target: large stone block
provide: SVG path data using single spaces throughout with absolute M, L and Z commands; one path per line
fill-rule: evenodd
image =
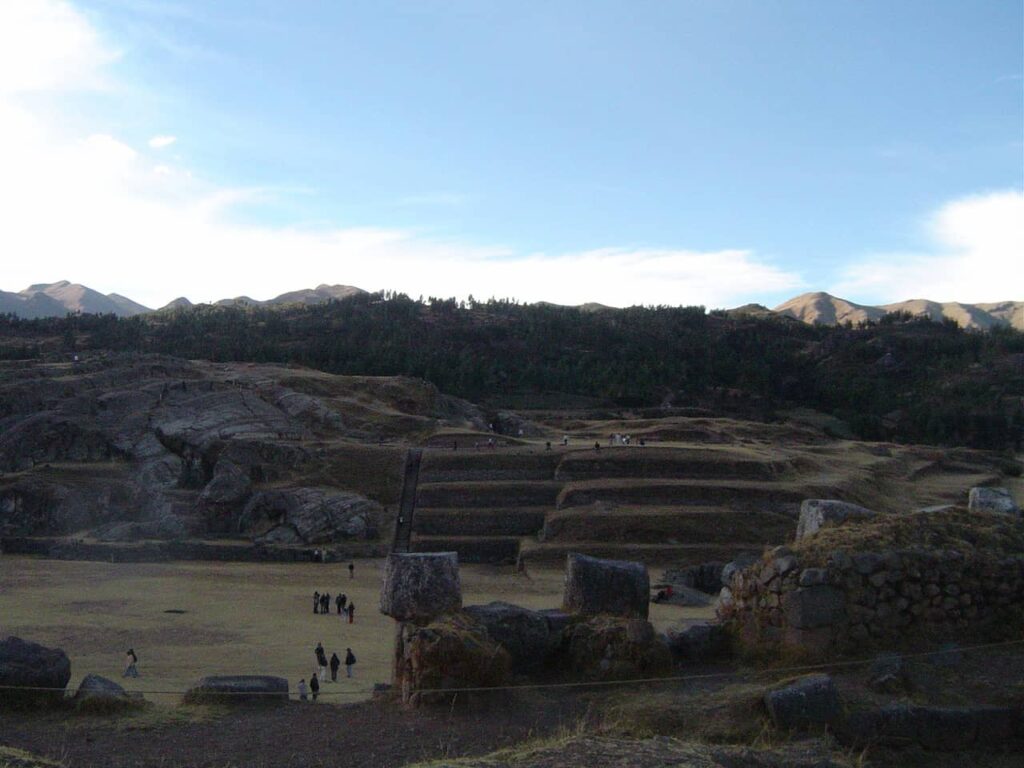
M 547 617 L 542 613 L 504 602 L 493 602 L 486 605 L 469 606 L 464 611 L 485 627 L 490 637 L 507 651 L 511 658 L 512 670 L 516 672 L 527 672 L 542 666 L 548 653 L 550 629 Z
M 801 505 L 796 536 L 798 540 L 815 533 L 823 527 L 839 525 L 852 521 L 861 521 L 870 519 L 876 516 L 876 512 L 854 504 L 837 500 L 817 499 L 808 499 L 803 501 Z
M 71 674 L 70 660 L 62 649 L 53 649 L 12 636 L 0 642 L 0 702 L 23 703 L 41 703 L 61 699 Z
M 1004 488 L 980 487 L 970 488 L 968 507 L 970 511 L 974 512 L 1020 516 L 1021 511 L 1009 490 Z
M 391 553 L 386 561 L 379 608 L 381 612 L 400 621 L 424 622 L 443 614 L 460 610 L 462 606 L 461 586 L 457 554 L 453 552 L 439 553 Z
M 821 585 L 812 587 L 800 588 L 785 594 L 782 605 L 787 625 L 799 629 L 812 629 L 831 626 L 845 617 L 845 600 L 843 592 L 830 586 Z
M 280 677 L 264 675 L 206 676 L 186 692 L 184 700 L 188 703 L 205 703 L 212 702 L 229 704 L 250 703 L 268 703 L 288 700 L 289 685 L 287 680 Z
M 774 725 L 779 729 L 788 731 L 804 729 L 812 726 L 834 724 L 840 719 L 841 707 L 837 689 L 831 677 L 825 674 L 817 674 L 804 677 L 786 686 L 766 693 L 764 698 L 765 704 Z
M 647 618 L 649 612 L 650 584 L 647 570 L 643 563 L 601 559 L 572 553 L 568 555 L 565 579 L 564 606 L 567 611 L 587 615 L 608 614 L 626 617 Z

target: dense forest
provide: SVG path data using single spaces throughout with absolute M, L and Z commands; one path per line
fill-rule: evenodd
M 855 327 L 814 327 L 784 318 L 761 318 L 694 307 L 635 307 L 621 310 L 580 308 L 498 301 L 414 300 L 402 294 L 376 293 L 313 306 L 275 307 L 200 307 L 126 318 L 92 315 L 32 320 L 0 316 L 0 359 L 24 359 L 83 351 L 150 352 L 217 361 L 247 361 L 298 364 L 340 374 L 405 375 L 426 378 L 444 392 L 491 405 L 644 408 L 699 408 L 718 413 L 770 419 L 780 410 L 802 406 L 829 413 L 859 438 L 1019 449 L 1024 426 L 1024 333 L 1003 327 L 987 332 L 964 331 L 951 321 L 937 323 L 900 314 Z

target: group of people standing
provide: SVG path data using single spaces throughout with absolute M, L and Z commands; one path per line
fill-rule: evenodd
M 340 593 L 334 598 L 334 602 L 338 616 L 345 615 L 348 619 L 348 623 L 354 623 L 354 614 L 355 610 L 354 601 L 349 601 L 345 594 Z M 329 615 L 331 612 L 331 595 L 325 591 L 322 595 L 319 591 L 315 591 L 313 597 L 313 614 Z
M 323 644 L 318 642 L 314 650 L 316 665 L 314 672 L 309 679 L 308 686 L 305 680 L 300 680 L 297 687 L 300 700 L 305 701 L 311 696 L 312 700 L 316 701 L 320 692 L 321 684 L 327 682 L 327 671 L 329 667 L 331 677 L 330 682 L 336 683 L 342 661 L 335 651 L 328 660 Z M 347 677 L 352 679 L 356 658 L 351 648 L 346 648 L 344 663 Z

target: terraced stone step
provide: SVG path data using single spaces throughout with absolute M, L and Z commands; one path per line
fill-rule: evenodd
M 542 530 L 549 507 L 523 507 L 476 510 L 467 508 L 422 508 L 417 510 L 413 528 L 415 533 L 427 535 L 532 536 L 537 534 Z
M 429 454 L 429 460 L 425 456 L 421 479 L 426 482 L 528 481 L 552 481 L 560 456 L 551 453 L 535 454 L 505 454 L 486 451 L 481 453 L 458 452 Z
M 469 507 L 486 508 L 535 507 L 539 506 L 554 507 L 558 495 L 562 487 L 561 483 L 551 481 L 541 482 L 495 481 L 489 482 L 439 483 L 419 483 L 416 508 L 464 508 Z
M 461 563 L 511 564 L 517 562 L 521 540 L 517 537 L 444 536 L 427 536 L 413 535 L 412 552 L 456 552 Z
M 579 553 L 596 557 L 643 562 L 649 565 L 681 567 L 714 561 L 726 563 L 742 553 L 761 554 L 765 545 L 755 543 L 711 544 L 633 544 L 586 541 L 553 544 L 524 541 L 520 550 L 519 563 L 527 567 L 532 564 L 548 566 L 564 566 L 568 553 Z
M 767 543 L 781 543 L 792 537 L 797 524 L 792 517 L 768 511 L 709 507 L 662 508 L 624 507 L 609 509 L 589 507 L 574 507 L 549 514 L 544 524 L 542 540 L 549 543 L 591 540 L 661 544 L 700 542 L 725 544 L 734 541 L 761 541 Z
M 603 502 L 624 505 L 647 505 L 730 506 L 796 514 L 801 500 L 816 495 L 805 488 L 790 484 L 754 481 L 690 480 L 640 480 L 618 479 L 575 482 L 566 485 L 558 495 L 557 507 L 561 509 Z
M 557 467 L 555 478 L 566 481 L 623 478 L 771 480 L 793 469 L 791 462 L 783 460 L 771 460 L 729 449 L 713 450 L 672 449 L 632 446 L 596 451 L 577 451 L 566 454 Z

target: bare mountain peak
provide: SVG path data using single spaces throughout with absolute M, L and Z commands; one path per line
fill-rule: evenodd
M 1007 301 L 988 304 L 968 304 L 957 302 L 938 302 L 927 299 L 916 299 L 879 306 L 863 305 L 822 292 L 809 292 L 793 298 L 776 307 L 773 312 L 811 324 L 835 325 L 849 322 L 856 324 L 865 321 L 876 321 L 893 312 L 906 312 L 914 316 L 923 316 L 935 321 L 950 319 L 967 329 L 988 329 L 998 325 L 1008 325 L 1024 331 L 1024 302 Z

